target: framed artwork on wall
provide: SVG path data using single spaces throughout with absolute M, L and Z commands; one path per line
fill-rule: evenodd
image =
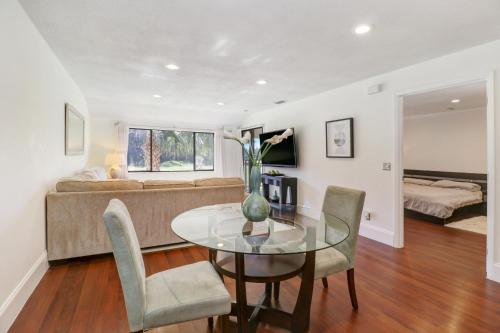
M 326 122 L 326 158 L 354 158 L 354 141 L 353 118 L 346 118 L 329 121 Z
M 82 114 L 77 111 L 74 107 L 67 103 L 65 105 L 65 155 L 80 155 L 84 154 L 85 144 L 85 120 Z

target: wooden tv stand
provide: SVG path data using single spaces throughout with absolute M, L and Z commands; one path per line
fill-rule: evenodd
M 297 178 L 293 177 L 284 176 L 284 175 L 275 176 L 267 174 L 262 174 L 262 178 L 263 192 L 265 198 L 271 203 L 288 204 L 293 206 L 297 206 Z M 273 200 L 274 192 L 270 193 L 270 186 L 277 186 L 277 193 L 279 197 L 279 200 Z M 289 186 L 290 190 L 291 198 L 287 198 Z

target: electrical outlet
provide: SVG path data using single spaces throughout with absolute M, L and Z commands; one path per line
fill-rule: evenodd
M 382 170 L 386 171 L 390 171 L 391 169 L 391 163 L 389 162 L 383 162 L 383 166 Z

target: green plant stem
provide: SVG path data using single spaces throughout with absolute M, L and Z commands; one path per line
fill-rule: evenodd
M 259 166 L 262 164 L 262 160 L 267 154 L 269 152 L 273 145 L 267 142 L 266 142 L 262 145 L 256 153 L 253 148 L 249 143 L 249 148 L 245 150 L 245 144 L 244 144 L 236 138 L 230 140 L 233 140 L 237 142 L 241 145 L 243 150 L 247 155 L 248 158 L 252 165 L 253 166 Z
M 258 150 L 260 151 L 264 146 L 264 150 L 260 153 L 260 158 L 263 159 L 265 157 L 272 147 L 273 146 L 269 143 L 267 143 L 261 147 L 262 148 Z

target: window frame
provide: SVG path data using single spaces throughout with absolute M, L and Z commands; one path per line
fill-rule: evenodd
M 150 166 L 149 170 L 129 170 L 128 159 L 128 136 L 127 139 L 127 171 L 130 173 L 154 173 L 163 172 L 167 173 L 176 172 L 211 172 L 215 171 L 215 133 L 206 131 L 194 131 L 184 130 L 168 129 L 148 128 L 134 127 L 130 127 L 129 130 L 140 130 L 149 131 L 150 135 L 149 136 L 150 143 L 149 141 L 150 150 L 149 154 L 150 160 Z M 193 137 L 193 169 L 191 170 L 165 171 L 167 170 L 152 170 L 153 166 L 153 131 L 167 131 L 184 132 L 191 133 Z M 214 159 L 212 169 L 202 169 L 200 170 L 196 169 L 196 133 L 204 134 L 208 134 L 212 135 L 212 143 Z

